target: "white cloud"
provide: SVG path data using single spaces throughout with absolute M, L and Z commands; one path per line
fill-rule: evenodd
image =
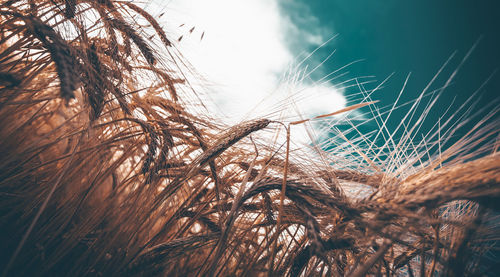
M 290 103 L 295 102 L 300 111 L 307 116 L 334 111 L 345 106 L 345 99 L 340 91 L 327 84 L 316 84 L 312 82 L 290 81 L 295 73 L 284 75 L 294 63 L 295 53 L 291 50 L 290 41 L 297 47 L 296 41 L 302 41 L 303 50 L 316 45 L 326 40 L 321 33 L 305 33 L 293 23 L 290 17 L 282 14 L 277 0 L 254 0 L 248 1 L 226 0 L 173 0 L 167 4 L 163 20 L 172 37 L 184 36 L 180 42 L 175 42 L 183 55 L 191 64 L 197 72 L 201 74 L 212 84 L 210 94 L 221 112 L 229 117 L 232 123 L 242 120 L 264 115 L 281 110 L 296 111 Z M 305 15 L 306 19 L 314 20 L 313 15 Z M 192 27 L 196 27 L 193 33 L 189 32 Z M 273 114 L 273 119 L 277 119 L 278 114 Z M 288 106 L 282 104 L 284 98 Z M 203 40 L 199 40 L 203 33 Z M 258 106 L 257 111 L 252 109 Z

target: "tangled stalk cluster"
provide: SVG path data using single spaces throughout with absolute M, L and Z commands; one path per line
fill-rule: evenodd
M 259 137 L 259 133 L 276 134 L 284 131 L 276 119 L 254 119 L 228 128 L 207 113 L 189 85 L 180 55 L 156 20 L 139 6 L 127 1 L 64 1 L 11 0 L 0 3 L 0 214 L 0 266 L 3 276 L 213 276 L 268 275 L 310 276 L 419 275 L 423 276 L 481 274 L 500 267 L 487 259 L 495 248 L 500 192 L 500 157 L 497 150 L 498 127 L 494 120 L 481 122 L 465 136 L 437 155 L 420 154 L 412 141 L 388 138 L 390 155 L 372 155 L 373 149 L 362 148 L 367 135 L 327 152 L 316 148 L 319 158 L 307 158 L 311 153 L 282 147 L 282 142 Z M 369 196 L 353 196 L 345 192 L 349 183 L 366 187 Z M 439 141 L 419 146 L 437 147 Z

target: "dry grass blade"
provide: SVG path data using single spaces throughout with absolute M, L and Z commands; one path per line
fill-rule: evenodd
M 356 268 L 353 272 L 348 274 L 349 276 L 358 277 L 366 276 L 367 273 L 373 266 L 385 253 L 389 248 L 391 244 L 389 241 L 384 241 L 383 243 L 377 251 L 377 252 L 372 255 L 365 263 Z

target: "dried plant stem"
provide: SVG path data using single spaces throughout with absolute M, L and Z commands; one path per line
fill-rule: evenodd
M 22 238 L 3 271 L 2 276 L 7 276 L 11 267 L 16 259 L 23 246 L 33 230 L 41 215 L 44 211 L 47 205 L 54 193 L 56 189 L 59 185 L 64 177 L 70 169 L 70 166 L 77 151 L 76 151 L 80 143 L 83 133 L 82 134 L 75 145 L 71 155 L 70 154 L 69 159 L 65 164 L 57 178 L 57 179 L 52 186 L 48 194 L 37 212 L 28 228 L 24 234 Z
M 366 276 L 367 273 L 378 260 L 384 255 L 391 245 L 391 243 L 389 240 L 385 240 L 377 251 L 370 257 L 368 259 L 365 263 L 362 264 L 358 267 L 352 272 L 346 275 L 354 277 L 359 277 Z
M 273 264 L 275 259 L 277 244 L 282 217 L 283 211 L 284 201 L 286 193 L 287 180 L 288 172 L 289 161 L 290 141 L 290 123 L 286 128 L 286 153 L 284 166 L 283 171 L 283 177 L 280 196 L 280 203 L 276 225 L 275 229 L 277 235 L 272 248 L 271 253 L 270 263 L 269 270 L 270 270 L 269 275 L 272 275 L 274 266 Z

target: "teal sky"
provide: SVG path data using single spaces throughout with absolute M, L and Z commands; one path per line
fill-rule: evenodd
M 417 1 L 399 0 L 370 1 L 366 0 L 348 0 L 310 1 L 302 0 L 288 1 L 282 0 L 280 4 L 283 11 L 304 30 L 322 28 L 322 34 L 327 36 L 338 35 L 336 39 L 321 49 L 317 57 L 324 58 L 335 49 L 335 54 L 325 65 L 322 74 L 329 72 L 358 59 L 365 60 L 348 68 L 349 73 L 346 78 L 374 75 L 379 82 L 368 85 L 368 89 L 372 88 L 392 73 L 394 74 L 382 90 L 373 95 L 373 99 L 380 100 L 380 106 L 390 105 L 397 97 L 407 75 L 411 71 L 411 76 L 403 97 L 403 101 L 415 99 L 449 57 L 456 51 L 456 54 L 432 88 L 436 89 L 445 84 L 447 78 L 458 66 L 466 54 L 477 41 L 477 46 L 460 70 L 449 88 L 445 90 L 427 121 L 427 127 L 435 123 L 450 103 L 454 101 L 456 107 L 465 102 L 500 66 L 500 1 L 494 0 L 475 1 L 457 0 L 421 0 Z M 481 99 L 477 107 L 485 107 L 495 101 L 487 110 L 498 108 L 500 91 L 500 72 L 497 72 L 479 92 Z M 317 19 L 313 24 L 300 25 L 305 10 Z M 404 109 L 394 115 L 395 119 L 403 115 Z M 393 120 L 391 124 L 398 124 L 397 120 Z

